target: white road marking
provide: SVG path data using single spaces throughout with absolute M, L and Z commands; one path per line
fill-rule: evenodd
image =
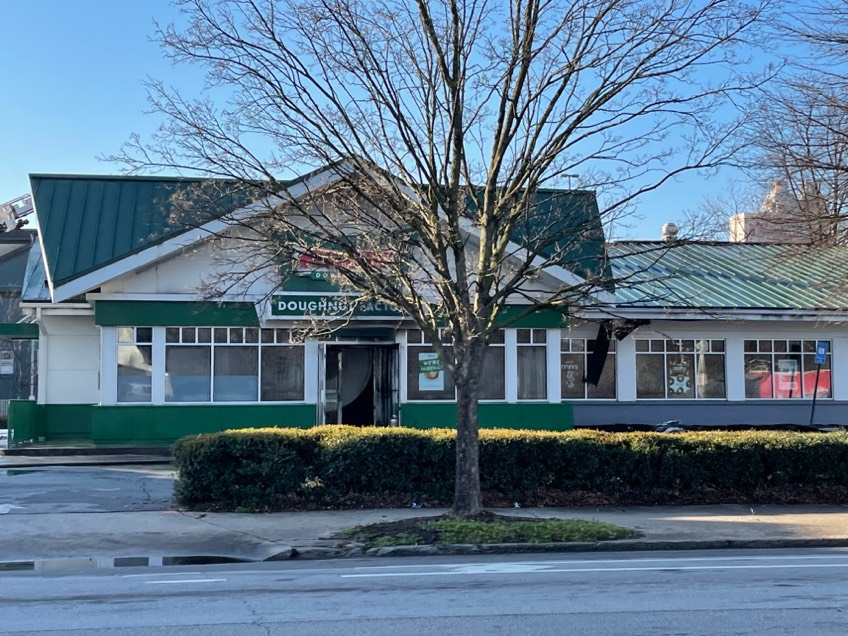
M 196 583 L 200 583 L 223 582 L 228 580 L 225 578 L 216 578 L 212 579 L 191 579 L 175 580 L 153 581 L 145 581 L 145 584 L 173 584 Z
M 681 566 L 668 565 L 662 566 L 630 567 L 572 568 L 551 568 L 547 569 L 536 567 L 518 568 L 513 564 L 508 568 L 498 568 L 496 564 L 480 567 L 459 566 L 454 570 L 447 571 L 401 572 L 388 572 L 364 574 L 354 574 L 340 575 L 341 578 L 365 578 L 468 575 L 491 574 L 548 573 L 587 573 L 610 572 L 665 571 L 690 571 L 795 569 L 848 568 L 848 563 L 812 563 L 810 564 L 788 564 L 766 565 L 753 564 L 747 565 Z
M 746 561 L 768 561 L 772 562 L 805 560 L 821 560 L 836 561 L 841 559 L 848 560 L 848 553 L 841 554 L 797 556 L 792 555 L 776 556 L 763 556 L 689 557 L 674 558 L 670 557 L 619 559 L 565 560 L 505 563 L 503 565 L 529 565 L 536 566 L 605 564 L 612 563 L 668 563 L 673 564 L 689 562 Z M 399 565 L 369 566 L 357 566 L 354 570 L 379 570 L 426 569 L 439 568 L 450 569 L 462 566 L 448 563 L 449 564 L 421 564 Z M 464 565 L 475 566 L 487 566 L 487 563 L 473 563 Z
M 13 509 L 23 509 L 24 507 L 12 504 L 0 504 L 0 514 L 7 514 Z
M 203 572 L 195 572 L 193 571 L 189 572 L 181 571 L 183 572 L 164 573 L 160 572 L 139 574 L 135 574 L 121 575 L 122 578 L 148 578 L 174 576 L 178 576 L 201 575 Z

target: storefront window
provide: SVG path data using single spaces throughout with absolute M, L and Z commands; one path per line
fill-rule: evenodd
M 117 367 L 117 402 L 150 402 L 152 397 L 151 391 L 152 367 L 152 328 L 146 327 L 125 327 L 118 330 Z
M 723 340 L 693 339 L 638 339 L 636 343 L 636 363 L 637 399 L 720 399 L 726 397 L 725 367 L 725 349 Z
M 304 399 L 304 354 L 303 347 L 297 346 L 277 346 L 273 347 L 262 347 L 261 374 L 261 401 L 291 401 Z
M 518 380 L 517 385 L 519 400 L 538 400 L 547 398 L 546 329 L 516 329 L 517 349 Z
M 433 345 L 428 342 L 420 330 L 407 330 L 407 399 L 412 400 L 455 400 L 455 386 L 452 373 L 440 360 Z M 450 352 L 450 346 L 445 349 Z
M 587 371 L 596 343 L 595 339 L 571 338 L 563 338 L 561 342 L 561 399 L 616 399 L 616 341 L 610 341 L 607 357 L 597 386 L 590 384 L 585 381 Z
M 502 329 L 492 336 L 484 354 L 480 384 L 480 400 L 505 400 L 505 366 L 504 343 L 504 333 Z
M 764 398 L 787 399 L 811 399 L 815 393 L 818 398 L 832 398 L 832 387 L 830 341 L 824 363 L 819 368 L 815 362 L 816 340 L 772 340 L 744 340 L 745 362 L 745 398 L 755 399 Z
M 283 329 L 185 327 L 151 328 L 118 328 L 118 402 L 151 402 L 152 362 L 156 356 L 164 356 L 165 377 L 164 402 L 211 402 L 302 401 L 304 397 L 304 349 L 302 345 L 292 343 L 289 331 Z M 160 343 L 158 354 L 153 345 L 153 332 L 157 329 L 164 329 L 164 352 Z
M 259 371 L 258 346 L 232 346 L 228 347 L 215 347 L 214 356 L 214 372 L 213 395 L 215 401 L 256 401 L 258 396 Z
M 181 346 L 177 347 L 167 346 L 166 351 L 166 371 L 165 400 L 169 402 L 204 402 L 210 400 L 211 390 L 210 376 L 211 368 L 211 348 L 207 346 Z

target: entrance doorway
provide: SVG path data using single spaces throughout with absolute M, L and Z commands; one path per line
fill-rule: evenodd
M 328 344 L 323 346 L 321 377 L 321 398 L 319 402 L 319 422 L 327 424 L 344 424 L 360 426 L 387 426 L 396 422 L 398 406 L 398 345 L 340 345 Z

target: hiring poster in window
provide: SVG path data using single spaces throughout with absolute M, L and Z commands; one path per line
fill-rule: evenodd
M 419 391 L 444 391 L 444 375 L 442 365 L 437 353 L 432 352 L 418 353 L 419 375 L 418 374 Z

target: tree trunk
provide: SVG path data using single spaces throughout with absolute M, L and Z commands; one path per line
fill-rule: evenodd
M 472 516 L 482 511 L 482 501 L 479 468 L 479 430 L 478 415 L 479 385 L 482 368 L 484 345 L 480 343 L 474 343 L 468 347 L 463 359 L 457 361 L 455 376 L 457 392 L 456 474 L 454 499 L 450 514 L 454 516 Z

